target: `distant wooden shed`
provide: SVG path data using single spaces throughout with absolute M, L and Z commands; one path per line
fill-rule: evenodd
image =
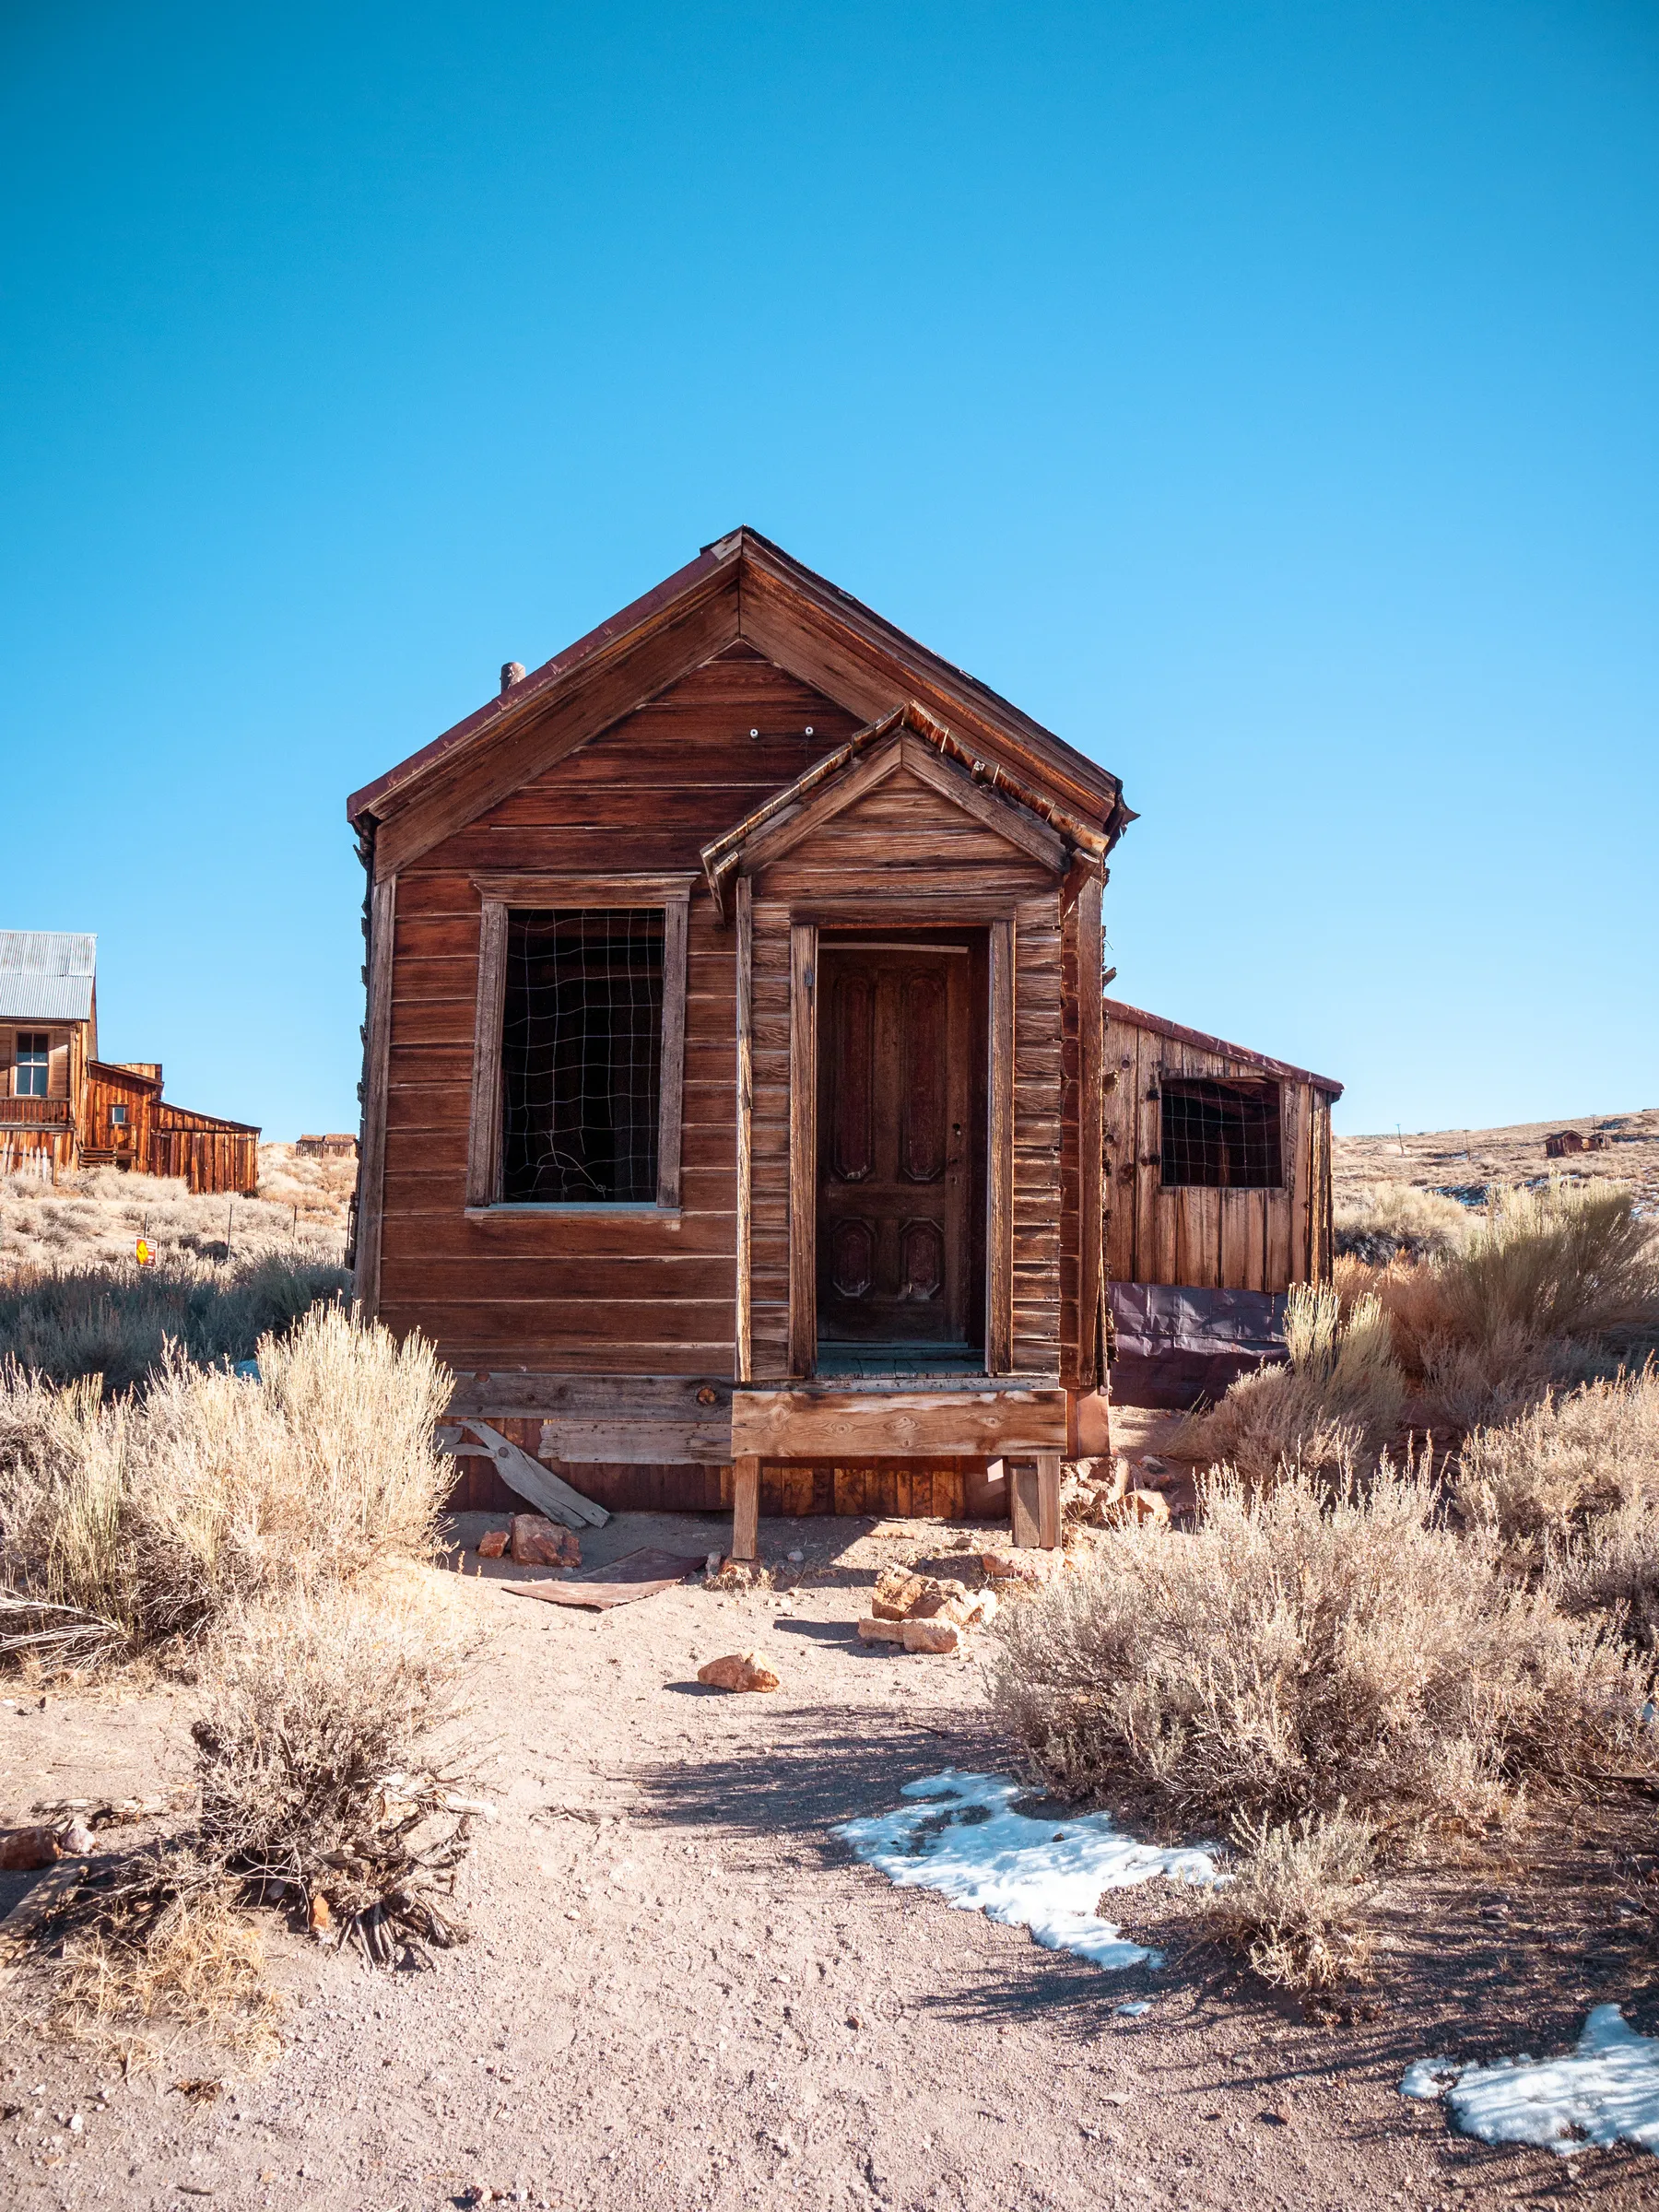
M 1118 1401 L 1178 1406 L 1218 1391 L 1241 1369 L 1274 1355 L 1285 1293 L 1293 1283 L 1329 1280 L 1334 1258 L 1331 1106 L 1343 1088 L 1337 1081 L 1108 998 L 1105 1002 L 1103 1135 L 1106 1197 L 1105 1250 L 1116 1354 L 1112 1389 Z

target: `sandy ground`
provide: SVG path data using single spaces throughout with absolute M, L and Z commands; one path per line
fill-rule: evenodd
M 290 1999 L 279 2055 L 253 2072 L 182 2045 L 135 2067 L 40 2040 L 21 1983 L 0 2057 L 0 2204 L 25 2207 L 426 2208 L 456 2203 L 475 2185 L 558 2207 L 927 2207 L 1512 2206 L 1581 2196 L 1612 2206 L 1659 2204 L 1659 2161 L 1641 2154 L 1492 2151 L 1450 2136 L 1439 2109 L 1401 2100 L 1399 2075 L 1419 2054 L 1559 2049 L 1577 2036 L 1586 2004 L 1614 1995 L 1648 2029 L 1650 1948 L 1618 1905 L 1652 1874 L 1651 1818 L 1590 1850 L 1562 1833 L 1550 1864 L 1509 1871 L 1496 1908 L 1492 1868 L 1395 1888 L 1375 1987 L 1339 2015 L 1305 2018 L 1197 1942 L 1181 1900 L 1160 1886 L 1120 1894 L 1124 1928 L 1168 1946 L 1162 1971 L 1108 1975 L 860 1866 L 830 1830 L 841 1818 L 889 1807 L 901 1783 L 950 1766 L 1009 1768 L 983 1724 L 978 1661 L 911 1658 L 860 1645 L 852 1630 L 878 1564 L 984 1540 L 931 1525 L 822 1521 L 763 1524 L 763 1547 L 796 1589 L 724 1595 L 688 1585 L 602 1617 L 535 1604 L 501 1590 L 524 1571 L 493 1564 L 465 1586 L 481 1625 L 473 1725 L 499 1820 L 481 1830 L 460 1892 L 475 1939 L 429 1971 L 380 1974 L 272 1925 L 273 1958 Z M 183 1789 L 193 1689 L 23 1697 L 0 1706 L 0 1820 L 44 1799 Z M 647 1542 L 701 1554 L 720 1539 L 716 1521 L 621 1515 L 584 1543 L 593 1564 Z M 695 1683 L 702 1660 L 757 1644 L 783 1677 L 779 1694 L 734 1698 Z M 216 2100 L 192 2102 L 173 2083 L 217 2071 L 226 2081 Z M 1153 2008 L 1133 2020 L 1113 2008 L 1145 1993 Z M 2 1910 L 28 1880 L 0 1876 Z M 470 1547 L 488 1517 L 456 1524 Z
M 1659 1209 L 1659 1107 L 1641 1111 L 1488 1129 L 1334 1136 L 1333 1152 L 1337 1201 L 1360 1184 L 1389 1182 L 1471 1193 L 1488 1184 L 1524 1182 L 1555 1172 L 1570 1176 L 1617 1180 L 1636 1185 L 1645 1208 Z M 1606 1149 L 1550 1161 L 1544 1150 L 1546 1135 L 1565 1129 L 1606 1135 Z

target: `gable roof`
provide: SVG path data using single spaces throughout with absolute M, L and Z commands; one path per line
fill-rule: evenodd
M 1108 1023 L 1115 1021 L 1140 1028 L 1218 1057 L 1240 1061 L 1261 1069 L 1264 1073 L 1309 1084 L 1335 1100 L 1343 1094 L 1344 1086 L 1336 1080 L 1199 1031 L 1108 997 L 1102 1002 Z
M 93 934 L 36 931 L 0 931 L 0 1019 L 80 1020 L 90 1019 L 95 973 L 96 937 Z
M 742 527 L 707 545 L 694 560 L 347 799 L 347 817 L 362 835 L 442 791 L 467 786 L 461 803 L 479 811 L 519 782 L 504 755 L 516 739 L 567 707 L 571 728 L 548 748 L 554 760 L 740 637 L 846 706 L 877 720 L 908 699 L 955 724 L 968 746 L 1034 778 L 1093 824 L 1109 847 L 1135 816 L 1123 801 L 1121 782 L 971 676 L 937 655 L 750 528 Z M 636 699 L 620 677 L 630 659 L 639 660 L 644 690 Z
M 770 798 L 743 822 L 702 848 L 700 857 L 716 908 L 724 912 L 724 887 L 735 874 L 747 874 L 782 855 L 816 829 L 897 772 L 907 771 L 1057 875 L 1064 872 L 1074 850 L 1098 859 L 1106 850 L 1105 837 L 981 758 L 912 700 L 855 734 Z

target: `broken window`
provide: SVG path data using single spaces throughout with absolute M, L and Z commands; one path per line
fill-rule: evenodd
M 662 908 L 593 908 L 511 912 L 508 918 L 503 1005 L 501 1078 L 501 1199 L 509 1204 L 650 1204 L 657 1201 L 665 964 L 665 915 Z
M 1277 1082 L 1164 1077 L 1161 1084 L 1161 1185 L 1236 1188 L 1274 1188 L 1283 1184 L 1280 1098 Z

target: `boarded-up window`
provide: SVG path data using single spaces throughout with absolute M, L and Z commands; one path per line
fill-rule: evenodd
M 1161 1084 L 1160 1181 L 1165 1187 L 1274 1188 L 1283 1186 L 1279 1085 L 1276 1082 L 1165 1077 Z
M 661 908 L 581 908 L 549 912 L 513 912 L 509 915 L 502 1030 L 502 1199 L 509 1204 L 651 1204 L 657 1199 L 665 935 Z

